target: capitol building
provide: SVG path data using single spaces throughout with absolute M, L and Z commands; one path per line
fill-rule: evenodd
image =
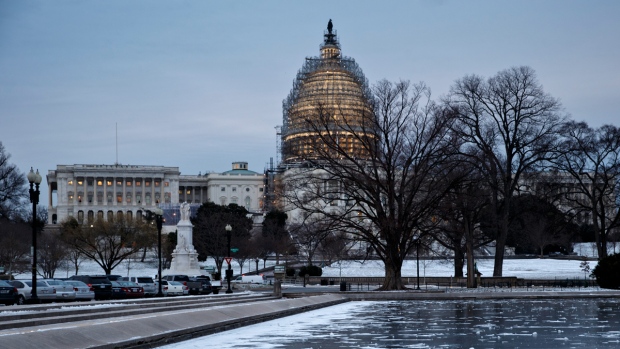
M 73 216 L 80 224 L 87 224 L 99 219 L 111 220 L 115 217 L 137 217 L 143 215 L 144 211 L 156 207 L 163 208 L 167 226 L 174 227 L 179 219 L 179 205 L 184 202 L 191 203 L 193 211 L 202 204 L 209 201 L 222 205 L 237 204 L 256 214 L 262 212 L 264 187 L 262 174 L 249 170 L 247 162 L 232 162 L 232 169 L 221 173 L 210 173 L 203 175 L 182 175 L 177 167 L 133 165 L 92 165 L 86 164 L 60 165 L 54 170 L 50 170 L 47 175 L 47 183 L 49 188 L 48 207 L 48 224 L 58 224 Z
M 322 144 L 318 132 L 328 132 L 333 140 L 341 144 L 349 157 L 366 158 L 370 150 L 359 145 L 376 136 L 371 131 L 373 113 L 369 85 L 362 71 L 353 58 L 343 56 L 336 33 L 330 19 L 320 49 L 320 56 L 307 58 L 296 76 L 290 94 L 284 99 L 282 126 L 277 127 L 277 148 L 278 158 L 262 174 L 249 170 L 247 162 L 233 162 L 230 170 L 220 173 L 212 173 L 201 175 L 182 175 L 178 167 L 111 164 L 88 164 L 58 165 L 46 175 L 49 189 L 48 208 L 48 223 L 54 226 L 73 216 L 80 224 L 87 224 L 97 219 L 111 220 L 115 217 L 139 217 L 150 208 L 158 207 L 164 210 L 165 223 L 171 230 L 178 221 L 179 205 L 185 202 L 190 203 L 194 212 L 202 203 L 211 202 L 221 205 L 236 204 L 245 208 L 256 217 L 275 208 L 287 210 L 278 191 L 287 175 L 306 165 L 308 161 L 325 155 L 326 144 Z M 314 130 L 308 121 L 314 121 L 328 118 L 327 130 Z M 294 217 L 298 216 L 293 212 L 289 212 Z

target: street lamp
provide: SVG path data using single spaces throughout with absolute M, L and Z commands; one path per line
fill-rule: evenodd
M 260 275 L 258 273 L 258 267 L 259 259 L 257 256 L 255 260 L 256 266 L 256 275 Z
M 31 202 L 33 206 L 32 211 L 33 211 L 32 232 L 32 249 L 31 253 L 32 257 L 32 288 L 31 292 L 32 294 L 31 299 L 33 303 L 39 303 L 37 292 L 37 280 L 36 282 L 37 274 L 37 244 L 36 221 L 36 206 L 39 202 L 39 197 L 40 193 L 39 186 L 42 180 L 42 178 L 38 170 L 35 174 L 32 167 L 27 176 L 30 186 L 29 193 Z
M 420 284 L 419 265 L 419 254 L 420 240 L 418 237 L 416 244 L 416 258 L 417 264 L 416 262 L 417 270 L 417 290 L 420 290 Z
M 152 221 L 154 218 L 158 233 L 158 286 L 158 290 L 157 297 L 163 297 L 162 286 L 162 247 L 161 234 L 163 222 L 163 210 L 157 207 L 145 210 L 147 214 L 147 220 Z
M 226 276 L 228 288 L 226 292 L 227 294 L 229 293 L 233 293 L 231 289 L 231 282 L 233 271 L 232 273 L 231 262 L 230 252 L 231 250 L 231 234 L 232 228 L 230 224 L 227 224 L 225 228 L 225 229 L 227 233 L 227 256 L 228 268 L 226 271 Z

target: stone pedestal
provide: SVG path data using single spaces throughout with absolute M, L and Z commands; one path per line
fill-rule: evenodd
M 201 274 L 198 262 L 198 254 L 193 245 L 193 226 L 189 220 L 181 220 L 177 225 L 177 245 L 172 254 L 172 259 L 170 269 L 164 271 L 163 275 L 174 275 L 179 274 L 191 276 L 196 276 Z

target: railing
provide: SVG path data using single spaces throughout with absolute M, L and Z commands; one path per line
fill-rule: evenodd
M 536 279 L 525 279 L 514 277 L 481 277 L 477 283 L 478 287 L 491 288 L 506 288 L 510 289 L 515 288 L 536 289 L 579 288 L 598 287 L 597 281 L 590 279 Z M 307 282 L 309 284 L 319 284 L 324 286 L 331 285 L 339 285 L 346 282 L 347 290 L 356 291 L 369 291 L 377 289 L 384 283 L 384 277 L 310 277 Z M 421 289 L 442 289 L 467 288 L 467 279 L 463 277 L 427 277 L 419 277 L 419 284 Z M 402 280 L 405 285 L 410 288 L 415 288 L 418 284 L 418 277 L 403 277 Z M 303 278 L 286 278 L 287 283 L 299 285 L 303 284 Z

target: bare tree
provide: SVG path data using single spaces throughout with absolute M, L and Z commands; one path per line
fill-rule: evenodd
M 31 268 L 29 256 L 30 256 L 30 247 L 32 242 L 31 237 L 31 226 L 23 221 L 12 221 L 5 217 L 0 216 L 0 265 L 5 266 L 5 274 L 17 274 L 25 272 Z
M 569 201 L 572 205 L 591 217 L 595 232 L 595 238 L 599 259 L 606 257 L 608 253 L 607 243 L 614 230 L 620 228 L 620 128 L 610 125 L 605 125 L 597 129 L 590 128 L 586 123 L 569 122 L 562 128 L 563 142 L 558 152 L 559 156 L 556 162 L 559 170 L 569 174 L 572 178 L 572 185 L 566 187 L 564 199 Z
M 342 110 L 317 104 L 315 115 L 306 119 L 308 129 L 316 136 L 317 142 L 312 154 L 306 158 L 308 166 L 289 171 L 284 174 L 287 204 L 307 216 L 316 215 L 325 217 L 334 227 L 368 246 L 385 265 L 385 280 L 380 290 L 397 290 L 404 289 L 401 272 L 403 261 L 415 244 L 416 238 L 430 221 L 432 208 L 436 206 L 447 190 L 446 183 L 442 180 L 451 170 L 447 161 L 452 153 L 451 139 L 447 136 L 451 119 L 439 112 L 430 98 L 430 90 L 423 84 L 412 85 L 408 82 L 393 83 L 383 80 L 373 87 L 374 99 L 374 114 L 360 116 L 366 122 L 349 121 Z
M 334 221 L 323 219 L 322 215 L 321 217 L 311 216 L 306 219 L 301 223 L 290 225 L 290 232 L 293 240 L 300 254 L 306 257 L 307 265 L 312 265 L 313 258 L 319 250 L 319 248 L 327 236 L 329 236 L 333 228 L 330 223 Z
M 54 278 L 55 271 L 67 262 L 69 255 L 68 247 L 59 237 L 59 233 L 53 232 L 48 232 L 44 231 L 41 235 L 38 242 L 38 255 L 37 262 L 38 266 L 37 271 L 41 273 L 44 278 Z
M 537 170 L 549 159 L 557 144 L 557 134 L 565 119 L 559 114 L 561 106 L 559 101 L 545 92 L 537 80 L 534 70 L 529 67 L 523 66 L 505 70 L 486 80 L 479 76 L 473 75 L 467 76 L 455 82 L 446 101 L 459 121 L 454 130 L 459 134 L 464 144 L 462 152 L 470 162 L 478 167 L 480 172 L 484 174 L 485 181 L 491 191 L 491 195 L 497 229 L 494 276 L 502 276 L 511 201 L 519 186 L 519 182 L 524 172 Z
M 461 165 L 455 173 L 456 179 L 448 194 L 437 209 L 437 216 L 438 226 L 433 235 L 434 239 L 447 249 L 454 251 L 454 277 L 462 277 L 465 255 L 467 262 L 467 287 L 472 288 L 476 287 L 474 264 L 474 251 L 479 248 L 493 241 L 483 234 L 479 227 L 481 218 L 490 203 L 489 190 L 485 185 L 475 167 L 469 165 L 464 161 L 460 161 Z
M 118 218 L 110 222 L 98 219 L 90 226 L 78 224 L 73 217 L 61 224 L 61 237 L 65 243 L 73 249 L 79 251 L 84 258 L 92 260 L 102 267 L 106 275 L 110 274 L 115 267 L 139 251 L 145 246 L 152 246 L 156 240 L 157 233 L 154 227 L 143 220 Z
M 1 141 L 0 144 L 0 217 L 5 217 L 13 220 L 15 212 L 22 206 L 22 200 L 27 198 L 27 183 L 26 176 L 13 164 L 9 163 L 10 155 L 6 151 Z

